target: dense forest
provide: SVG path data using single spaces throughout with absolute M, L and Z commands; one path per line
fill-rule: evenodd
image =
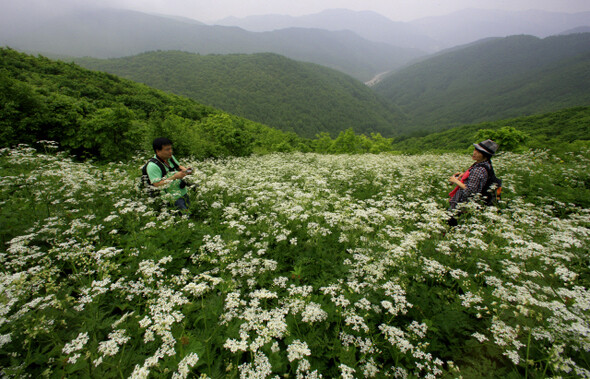
M 375 87 L 376 91 L 401 108 L 407 117 L 405 121 L 414 128 L 430 132 L 471 123 L 490 121 L 555 111 L 565 108 L 590 104 L 590 33 L 540 38 L 529 36 L 515 36 L 484 41 L 462 48 L 457 48 L 430 58 L 399 71 L 384 80 Z
M 282 144 L 296 145 L 302 140 L 293 133 L 287 133 L 199 104 L 192 100 L 163 92 L 110 74 L 90 71 L 76 65 L 23 54 L 10 49 L 0 49 L 0 146 L 10 146 L 20 143 L 34 143 L 40 140 L 53 140 L 80 157 L 93 157 L 109 160 L 127 159 L 137 151 L 149 152 L 152 139 L 156 136 L 166 135 L 174 141 L 177 152 L 198 157 L 225 156 L 241 156 L 256 152 L 274 151 Z
M 294 132 L 303 137 L 312 138 L 318 133 L 327 132 L 334 138 L 342 130 L 353 127 L 357 132 L 368 134 L 378 132 L 387 136 L 398 134 L 397 126 L 404 119 L 403 115 L 362 83 L 343 73 L 314 64 L 299 62 L 272 53 L 247 55 L 200 55 L 177 51 L 145 53 L 137 56 L 106 60 L 86 58 L 75 61 L 87 68 L 109 72 L 160 89 L 191 98 L 201 103 L 286 131 Z

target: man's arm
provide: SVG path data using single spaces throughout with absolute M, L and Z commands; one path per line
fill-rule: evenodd
M 158 187 L 168 184 L 174 180 L 183 178 L 187 175 L 185 171 L 181 171 L 177 172 L 173 175 L 167 178 L 162 177 L 162 172 L 158 166 L 155 163 L 151 162 L 147 164 L 147 173 L 150 180 L 153 186 Z

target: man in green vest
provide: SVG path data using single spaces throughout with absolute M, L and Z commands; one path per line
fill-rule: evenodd
M 142 170 L 145 179 L 147 175 L 147 183 L 156 187 L 160 187 L 164 198 L 168 200 L 181 210 L 187 210 L 190 203 L 187 193 L 186 184 L 183 179 L 187 175 L 191 173 L 192 169 L 181 166 L 173 155 L 172 143 L 169 139 L 161 137 L 154 140 L 153 145 L 155 156 L 151 158 Z

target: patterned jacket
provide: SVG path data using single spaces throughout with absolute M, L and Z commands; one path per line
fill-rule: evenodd
M 470 197 L 478 193 L 482 193 L 484 187 L 488 179 L 488 170 L 483 166 L 487 166 L 490 171 L 492 167 L 490 160 L 485 160 L 485 161 L 473 164 L 469 169 L 469 175 L 465 182 L 466 188 L 464 189 L 459 189 L 450 200 L 450 208 L 453 209 L 460 203 L 468 201 Z

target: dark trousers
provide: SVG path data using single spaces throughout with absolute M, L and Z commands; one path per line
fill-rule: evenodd
M 190 205 L 190 201 L 188 195 L 184 195 L 184 196 L 176 200 L 174 204 L 179 210 L 188 210 Z

